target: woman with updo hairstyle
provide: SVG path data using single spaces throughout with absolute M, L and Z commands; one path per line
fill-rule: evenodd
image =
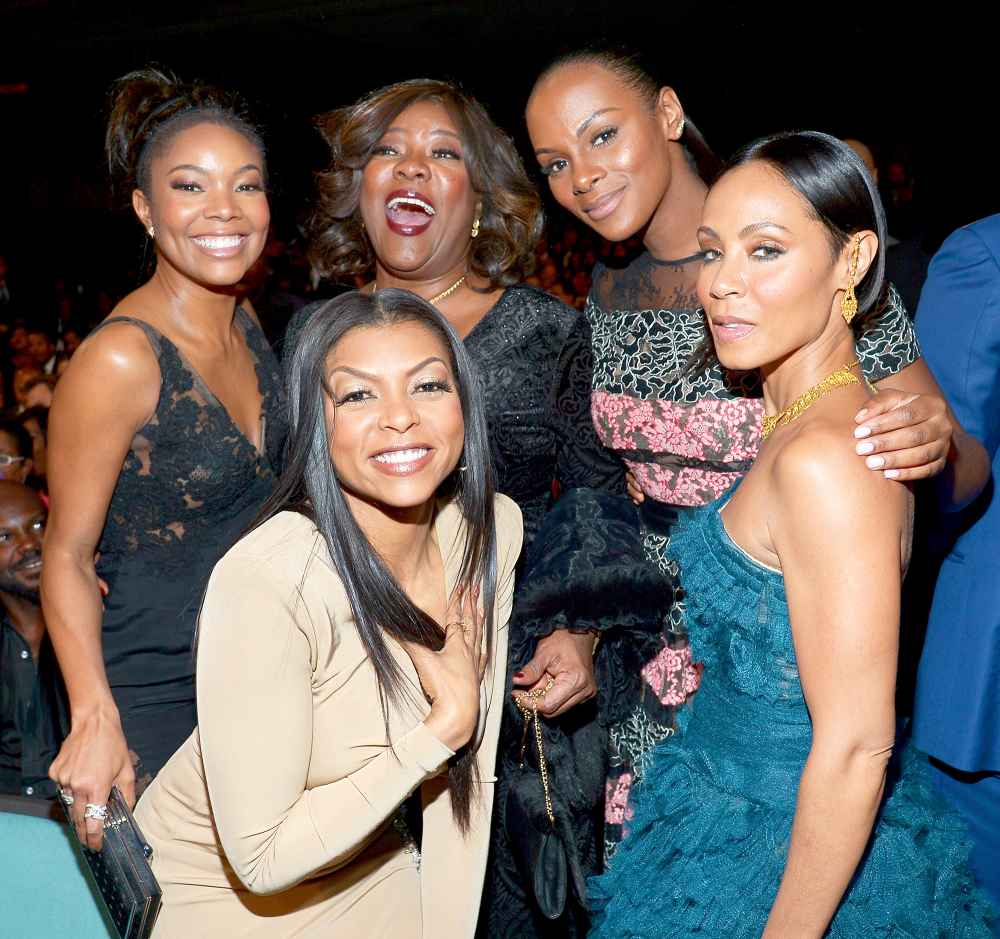
M 80 346 L 57 387 L 51 411 L 48 473 L 52 502 L 45 545 L 42 593 L 45 615 L 72 703 L 72 729 L 50 771 L 71 808 L 80 838 L 95 849 L 101 841 L 101 810 L 114 783 L 130 804 L 196 726 L 193 643 L 198 608 L 211 568 L 251 521 L 274 487 L 287 424 L 279 368 L 250 307 L 236 305 L 235 287 L 263 250 L 269 223 L 264 145 L 239 98 L 216 88 L 184 83 L 161 71 L 147 69 L 124 76 L 113 87 L 105 147 L 116 190 L 128 199 L 155 253 L 155 268 L 148 280 L 121 301 Z M 100 580 L 109 588 L 102 606 Z

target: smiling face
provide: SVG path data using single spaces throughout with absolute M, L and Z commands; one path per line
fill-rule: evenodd
M 683 112 L 657 107 L 610 70 L 595 63 L 580 62 L 559 67 L 540 81 L 527 104 L 526 118 L 532 146 L 554 197 L 561 205 L 608 240 L 623 242 L 650 223 L 665 198 L 671 179 L 669 143 L 679 135 L 678 124 Z
M 459 131 L 446 108 L 432 101 L 419 101 L 402 111 L 380 139 L 363 171 L 360 199 L 360 211 L 379 266 L 395 275 L 431 280 L 463 265 L 471 243 L 471 231 L 479 201 L 470 181 Z
M 229 126 L 206 122 L 179 131 L 151 161 L 148 194 L 135 190 L 132 203 L 145 228 L 154 227 L 159 261 L 188 279 L 209 288 L 228 287 L 239 282 L 264 249 L 270 217 L 264 182 L 263 156 L 253 142 Z
M 779 361 L 799 349 L 827 339 L 838 341 L 850 332 L 839 312 L 839 300 L 846 282 L 847 251 L 834 258 L 828 229 L 811 213 L 811 207 L 771 166 L 755 160 L 726 173 L 709 192 L 698 240 L 705 254 L 697 288 L 721 363 L 728 368 L 748 370 Z M 862 278 L 868 263 L 867 249 L 857 277 Z
M 32 490 L 18 483 L 3 481 L 0 485 L 0 593 L 22 597 L 38 602 L 39 594 L 39 584 L 42 568 L 42 541 L 45 529 L 46 513 L 37 494 Z
M 388 510 L 410 509 L 430 503 L 442 482 L 455 470 L 464 448 L 464 419 L 448 348 L 436 334 L 420 323 L 405 322 L 397 325 L 354 329 L 342 337 L 327 356 L 327 376 L 332 395 L 327 397 L 325 407 L 331 459 L 338 479 L 357 514 L 356 501 Z

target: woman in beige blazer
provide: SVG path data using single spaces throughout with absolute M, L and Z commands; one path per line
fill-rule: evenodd
M 154 850 L 153 867 L 164 893 L 155 939 L 321 936 L 325 939 L 460 939 L 474 934 L 486 864 L 514 569 L 521 548 L 521 514 L 512 501 L 493 492 L 485 423 L 464 347 L 432 305 L 402 290 L 383 290 L 369 296 L 345 293 L 311 318 L 298 343 L 288 376 L 292 428 L 285 474 L 259 525 L 220 560 L 208 585 L 200 620 L 197 659 L 198 727 L 140 799 L 135 816 Z

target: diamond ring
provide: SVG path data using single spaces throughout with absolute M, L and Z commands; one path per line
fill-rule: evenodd
M 107 818 L 108 812 L 107 804 L 86 803 L 84 815 L 84 819 L 94 819 L 99 821 L 103 821 Z
M 66 805 L 71 807 L 74 803 L 75 799 L 71 792 L 61 789 L 60 788 L 59 793 L 60 798 L 64 803 Z

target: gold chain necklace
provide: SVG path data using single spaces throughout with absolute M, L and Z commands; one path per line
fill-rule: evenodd
M 435 305 L 440 301 L 448 297 L 462 286 L 466 279 L 466 274 L 463 274 L 455 283 L 445 290 L 437 295 L 429 299 L 429 303 Z
M 449 296 L 461 287 L 465 281 L 467 275 L 463 274 L 457 281 L 445 290 L 428 300 L 433 306 Z M 373 281 L 370 293 L 374 293 L 379 289 Z
M 851 369 L 859 364 L 857 359 L 835 371 L 794 400 L 790 405 L 775 415 L 765 415 L 763 419 L 762 436 L 765 440 L 774 430 L 795 420 L 817 401 L 831 391 L 837 388 L 860 383 L 860 379 L 853 374 Z

